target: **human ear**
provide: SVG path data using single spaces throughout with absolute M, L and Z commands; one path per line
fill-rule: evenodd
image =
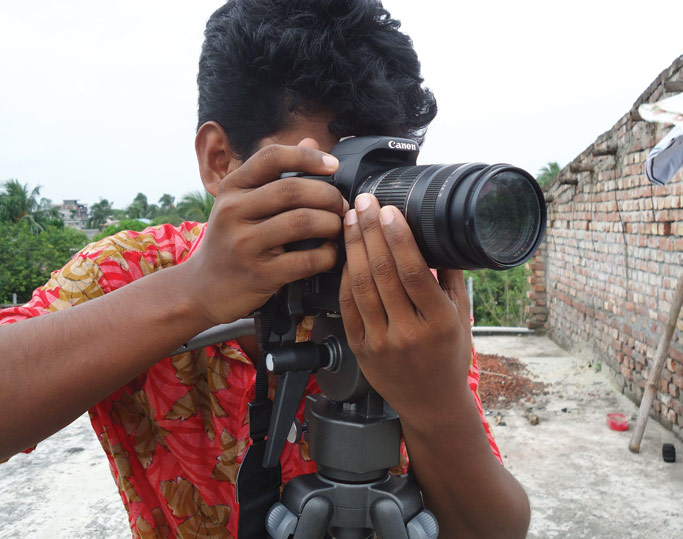
M 197 132 L 195 140 L 195 147 L 201 178 L 205 188 L 212 196 L 217 197 L 218 187 L 222 179 L 229 173 L 239 167 L 242 162 L 233 155 L 228 137 L 221 125 L 214 121 L 210 121 L 203 124 Z

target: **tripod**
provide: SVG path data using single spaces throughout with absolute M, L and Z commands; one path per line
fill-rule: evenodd
M 267 531 L 273 539 L 322 539 L 329 537 L 340 539 L 365 539 L 377 536 L 381 539 L 435 539 L 438 535 L 438 526 L 433 515 L 423 507 L 421 494 L 417 485 L 409 476 L 398 477 L 389 473 L 389 469 L 399 463 L 400 441 L 400 422 L 398 416 L 369 385 L 361 373 L 353 354 L 347 346 L 340 318 L 319 317 L 316 321 L 310 343 L 294 344 L 271 352 L 268 357 L 268 369 L 281 375 L 268 437 L 273 449 L 267 448 L 263 466 L 270 467 L 279 456 L 284 442 L 279 440 L 295 419 L 293 413 L 279 414 L 279 410 L 295 410 L 303 393 L 304 382 L 299 395 L 287 390 L 295 385 L 286 378 L 308 379 L 309 374 L 320 369 L 315 376 L 323 394 L 307 396 L 304 426 L 297 425 L 297 430 L 305 433 L 310 456 L 318 465 L 317 473 L 296 477 L 285 486 L 281 500 L 269 509 L 266 524 Z

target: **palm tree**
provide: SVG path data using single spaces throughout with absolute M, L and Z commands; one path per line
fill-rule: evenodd
M 138 193 L 133 201 L 126 211 L 128 218 L 133 219 L 153 219 L 158 212 L 158 206 L 154 204 L 149 204 L 146 196 L 142 193 Z
M 42 199 L 38 203 L 38 197 L 40 193 L 40 185 L 30 190 L 27 184 L 22 185 L 17 179 L 11 179 L 3 183 L 4 192 L 0 193 L 0 221 L 17 223 L 27 219 L 33 232 L 41 232 L 48 224 L 59 220 L 59 214 L 48 199 Z
M 107 218 L 113 215 L 113 209 L 111 203 L 106 199 L 102 199 L 97 203 L 93 204 L 90 208 L 90 213 L 88 221 L 88 228 L 95 229 L 101 229 L 106 222 Z
M 174 197 L 169 194 L 165 193 L 160 198 L 158 201 L 161 211 L 166 211 L 174 208 L 175 197 Z
M 552 182 L 553 179 L 560 173 L 561 169 L 557 162 L 548 162 L 544 167 L 540 169 L 536 178 L 537 181 L 541 187 L 544 187 Z
M 214 201 L 214 197 L 206 191 L 195 191 L 185 195 L 177 207 L 179 213 L 184 220 L 203 222 L 208 221 Z
M 17 179 L 10 179 L 4 183 L 4 192 L 0 194 L 0 220 L 7 222 L 18 222 L 33 211 L 38 205 L 36 198 L 40 192 L 40 187 L 35 187 L 30 193 L 27 185 L 21 185 Z

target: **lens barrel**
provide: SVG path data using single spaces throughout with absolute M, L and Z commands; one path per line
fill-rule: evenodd
M 394 205 L 403 213 L 416 239 L 418 245 L 429 266 L 466 269 L 508 269 L 523 264 L 535 253 L 545 232 L 546 210 L 543 194 L 535 179 L 524 170 L 505 164 L 488 165 L 479 163 L 409 166 L 390 169 L 368 176 L 361 182 L 355 195 L 362 193 L 374 193 L 381 205 Z

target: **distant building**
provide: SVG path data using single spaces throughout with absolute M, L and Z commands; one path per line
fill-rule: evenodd
M 71 199 L 69 200 L 63 200 L 63 204 L 55 206 L 58 210 L 65 225 L 81 230 L 86 229 L 89 216 L 88 208 L 87 205 L 78 203 L 78 199 Z

